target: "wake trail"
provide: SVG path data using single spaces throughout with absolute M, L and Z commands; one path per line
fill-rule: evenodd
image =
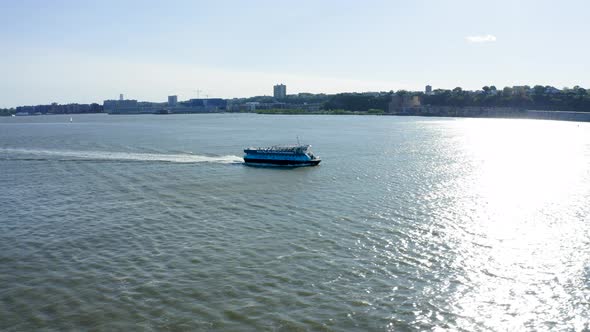
M 220 163 L 225 164 L 240 163 L 244 160 L 239 156 L 231 155 L 218 156 L 189 154 L 190 153 L 174 154 L 144 153 L 101 151 L 85 151 L 63 150 L 22 149 L 4 148 L 0 148 L 0 154 L 5 153 L 13 155 L 25 155 L 31 160 L 59 160 L 65 158 L 71 158 L 71 160 L 102 161 L 126 161 L 149 162 L 193 163 Z M 1 159 L 25 159 L 23 158 L 8 158 Z

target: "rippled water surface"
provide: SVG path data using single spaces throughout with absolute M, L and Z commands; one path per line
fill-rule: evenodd
M 208 115 L 118 116 L 94 115 L 69 117 L 55 116 L 0 118 L 0 331 L 51 330 L 165 330 L 178 331 L 201 330 L 425 330 L 429 329 L 476 330 L 581 330 L 590 328 L 590 124 L 521 120 L 338 116 L 275 116 L 216 114 Z M 297 135 L 324 159 L 319 167 L 291 169 L 253 168 L 240 164 L 244 146 L 295 142 Z

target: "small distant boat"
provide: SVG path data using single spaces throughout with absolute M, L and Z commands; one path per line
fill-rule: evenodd
M 289 167 L 308 166 L 317 166 L 321 161 L 320 156 L 315 156 L 311 150 L 311 145 L 276 145 L 278 146 L 264 147 L 252 147 L 244 149 L 244 161 L 246 165 L 275 166 L 285 166 Z
M 69 122 L 73 122 L 73 118 L 71 117 L 70 116 Z

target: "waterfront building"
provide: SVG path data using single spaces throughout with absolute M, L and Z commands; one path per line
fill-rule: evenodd
M 260 102 L 246 102 L 244 105 L 244 110 L 251 111 L 255 111 L 258 107 L 259 109 Z
M 56 103 L 54 103 L 47 105 L 25 106 L 19 106 L 15 108 L 16 113 L 21 113 L 21 115 L 25 113 L 32 114 L 64 114 L 87 113 L 98 113 L 102 112 L 103 108 L 99 105 L 95 103 L 91 104 L 79 104 L 75 103 L 65 104 L 61 105 Z
M 121 93 L 119 100 L 103 100 L 103 108 L 105 112 L 110 113 L 118 112 L 119 113 L 138 113 L 139 111 L 138 100 L 130 100 L 120 99 L 124 96 Z
M 421 104 L 421 100 L 419 96 L 415 96 L 405 95 L 401 96 L 397 94 L 393 94 L 389 103 L 387 107 L 387 112 L 392 113 L 407 113 L 414 109 L 420 108 Z
M 206 99 L 200 98 L 195 99 L 191 99 L 187 101 L 179 103 L 185 108 L 178 108 L 178 112 L 191 113 L 210 112 L 214 112 L 225 111 L 227 108 L 227 100 L 219 98 L 210 98 Z
M 219 98 L 201 99 L 191 99 L 187 101 L 178 102 L 177 95 L 168 96 L 168 101 L 155 103 L 151 102 L 132 100 L 105 100 L 103 103 L 104 111 L 110 114 L 168 114 L 172 113 L 176 114 L 185 113 L 203 113 L 227 111 L 227 100 Z
M 274 98 L 278 99 L 282 99 L 286 98 L 286 85 L 282 84 L 278 84 L 273 87 L 273 94 Z
M 425 94 L 427 95 L 431 95 L 432 93 L 432 86 L 430 85 L 426 85 L 425 88 Z

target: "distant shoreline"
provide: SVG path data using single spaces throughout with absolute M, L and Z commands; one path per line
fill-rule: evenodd
M 308 114 L 319 115 L 386 115 L 385 111 L 377 109 L 373 109 L 366 112 L 362 112 L 345 110 L 340 109 L 334 110 L 326 110 L 310 111 L 298 109 L 270 109 L 268 110 L 257 110 L 246 113 L 267 114 L 271 114 L 294 115 L 304 115 Z
M 379 110 L 372 110 L 368 112 L 355 112 L 343 110 L 314 111 L 296 110 L 258 110 L 254 113 L 266 115 L 270 114 L 287 115 L 370 115 L 393 116 L 408 116 L 431 117 L 462 118 L 485 118 L 508 119 L 525 119 L 548 120 L 590 122 L 590 112 L 549 111 L 535 110 L 522 110 L 511 108 L 443 108 L 416 108 L 412 109 L 408 109 L 403 112 L 392 113 Z
M 259 110 L 247 112 L 215 112 L 181 113 L 159 114 L 156 113 L 126 114 L 117 113 L 111 114 L 102 112 L 98 113 L 80 113 L 58 114 L 40 114 L 20 115 L 14 116 L 19 118 L 24 117 L 34 117 L 42 115 L 58 116 L 93 115 L 114 115 L 118 116 L 125 115 L 131 116 L 140 115 L 152 115 L 156 116 L 169 115 L 183 115 L 190 114 L 194 115 L 207 114 L 247 114 L 270 115 L 345 115 L 368 116 L 399 116 L 406 117 L 410 116 L 417 117 L 440 118 L 476 118 L 499 119 L 522 119 L 545 120 L 567 121 L 574 122 L 590 122 L 590 112 L 547 111 L 529 110 L 521 110 L 517 112 L 502 112 L 498 111 L 485 113 L 471 114 L 468 112 L 463 113 L 443 114 L 412 112 L 407 111 L 403 113 L 393 113 L 376 110 L 372 112 L 358 112 L 342 110 L 311 111 L 301 110 L 292 110 L 285 109 L 281 110 Z

